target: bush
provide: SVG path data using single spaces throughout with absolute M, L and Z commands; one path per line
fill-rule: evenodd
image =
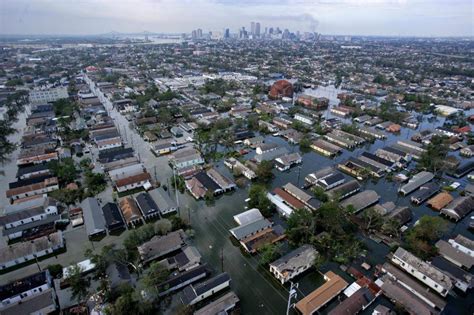
M 164 235 L 168 233 L 172 230 L 172 223 L 170 220 L 166 219 L 163 219 L 159 220 L 154 223 L 154 227 L 155 233 L 160 235 Z
M 61 278 L 63 273 L 63 266 L 59 264 L 55 264 L 51 265 L 48 265 L 47 268 L 48 269 L 50 273 L 53 278 Z

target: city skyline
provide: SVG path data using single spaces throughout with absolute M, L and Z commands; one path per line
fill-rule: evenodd
M 336 35 L 395 36 L 473 36 L 472 11 L 472 2 L 468 0 L 432 0 L 338 0 L 334 1 L 322 0 L 279 0 L 275 1 L 261 0 L 250 1 L 246 0 L 235 1 L 223 0 L 172 1 L 168 0 L 113 1 L 105 0 L 85 0 L 78 3 L 69 0 L 57 2 L 47 0 L 19 1 L 5 0 L 0 5 L 0 34 L 22 35 L 91 35 L 108 33 L 112 31 L 123 33 L 139 33 L 145 30 L 155 33 L 190 33 L 192 29 L 200 28 L 207 31 L 222 31 L 228 28 L 234 34 L 244 25 L 249 31 L 251 21 L 260 23 L 260 34 L 268 26 L 287 28 L 292 31 L 313 32 Z

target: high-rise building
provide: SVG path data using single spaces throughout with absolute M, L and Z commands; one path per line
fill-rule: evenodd
M 256 33 L 256 23 L 252 21 L 251 24 L 251 35 L 255 35 Z
M 197 39 L 197 31 L 195 30 L 193 30 L 191 36 L 192 34 L 192 39 Z
M 261 26 L 259 22 L 256 22 L 255 27 L 255 34 L 253 34 L 257 37 L 260 37 L 260 30 Z
M 271 36 L 274 32 L 274 31 L 273 27 L 270 27 L 269 29 L 269 33 Z
M 226 28 L 225 30 L 224 37 L 225 39 L 229 39 L 230 37 L 230 33 L 229 28 Z
M 198 38 L 202 38 L 202 29 L 197 29 L 197 36 Z

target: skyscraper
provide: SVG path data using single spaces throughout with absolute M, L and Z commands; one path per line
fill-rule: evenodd
M 255 34 L 253 34 L 257 37 L 260 37 L 260 27 L 261 27 L 259 22 L 256 22 L 255 27 Z
M 252 21 L 251 24 L 251 35 L 255 35 L 256 33 L 255 34 L 256 30 L 256 26 L 255 22 Z
M 225 39 L 229 39 L 230 37 L 230 33 L 229 28 L 226 28 L 225 30 L 224 37 Z
M 197 36 L 198 38 L 202 38 L 202 29 L 197 29 Z

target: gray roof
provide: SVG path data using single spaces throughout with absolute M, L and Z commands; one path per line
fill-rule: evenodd
M 281 273 L 287 271 L 293 272 L 297 270 L 301 267 L 309 264 L 313 264 L 314 261 L 318 253 L 314 247 L 306 244 L 302 246 L 285 255 L 277 260 L 271 263 L 270 265 L 277 269 Z
M 413 178 L 409 180 L 409 182 L 401 187 L 399 191 L 406 195 L 412 192 L 421 186 L 430 181 L 434 178 L 434 174 L 430 172 L 422 171 L 413 176 Z
M 236 215 L 233 217 L 236 222 L 240 225 L 245 225 L 259 220 L 264 219 L 259 209 L 255 208 L 254 208 L 252 209 L 251 209 Z
M 183 230 L 179 230 L 177 231 L 171 232 L 166 235 L 162 236 L 157 236 L 153 237 L 150 241 L 144 243 L 140 246 L 137 247 L 139 253 L 141 258 L 145 262 L 147 262 L 161 257 L 179 249 L 185 244 L 185 240 L 186 236 Z
M 239 298 L 235 293 L 231 291 L 218 299 L 212 302 L 200 309 L 195 312 L 194 315 L 215 315 L 226 314 L 225 312 L 230 308 L 234 306 L 239 302 Z
M 295 184 L 290 183 L 286 183 L 282 188 L 290 194 L 295 197 L 299 200 L 305 202 L 307 202 L 313 197 L 307 193 L 294 185 Z
M 1 308 L 0 313 L 4 315 L 35 314 L 42 310 L 46 310 L 46 314 L 50 312 L 50 306 L 54 311 L 56 308 L 56 304 L 54 298 L 54 292 L 52 288 L 49 288 L 37 294 L 33 295 L 22 299 L 21 302 L 15 303 L 10 304 Z
M 234 235 L 236 239 L 241 240 L 252 234 L 264 229 L 272 226 L 272 224 L 269 220 L 265 219 L 260 219 L 262 220 L 255 221 L 248 224 L 239 226 L 234 228 L 230 230 L 230 233 Z
M 105 228 L 106 224 L 103 216 L 102 211 L 97 199 L 92 197 L 88 197 L 81 202 L 81 206 L 83 213 L 84 222 L 86 229 L 87 235 L 89 236 L 100 233 L 105 232 Z
M 474 257 L 471 256 L 455 248 L 449 243 L 443 240 L 439 240 L 435 245 L 438 249 L 440 255 L 451 261 L 457 265 L 464 266 L 469 270 L 474 263 Z
M 271 151 L 265 152 L 262 154 L 256 154 L 254 158 L 259 163 L 265 160 L 272 160 L 279 157 L 284 155 L 288 153 L 288 149 L 287 149 L 284 147 L 279 147 Z
M 149 192 L 156 204 L 161 212 L 167 212 L 171 210 L 172 209 L 177 209 L 177 204 L 163 189 L 157 188 L 150 191 Z
M 375 191 L 371 190 L 365 190 L 341 202 L 341 206 L 345 208 L 352 204 L 353 208 L 354 206 L 355 212 L 357 212 L 366 208 L 375 203 L 379 200 L 380 197 Z

